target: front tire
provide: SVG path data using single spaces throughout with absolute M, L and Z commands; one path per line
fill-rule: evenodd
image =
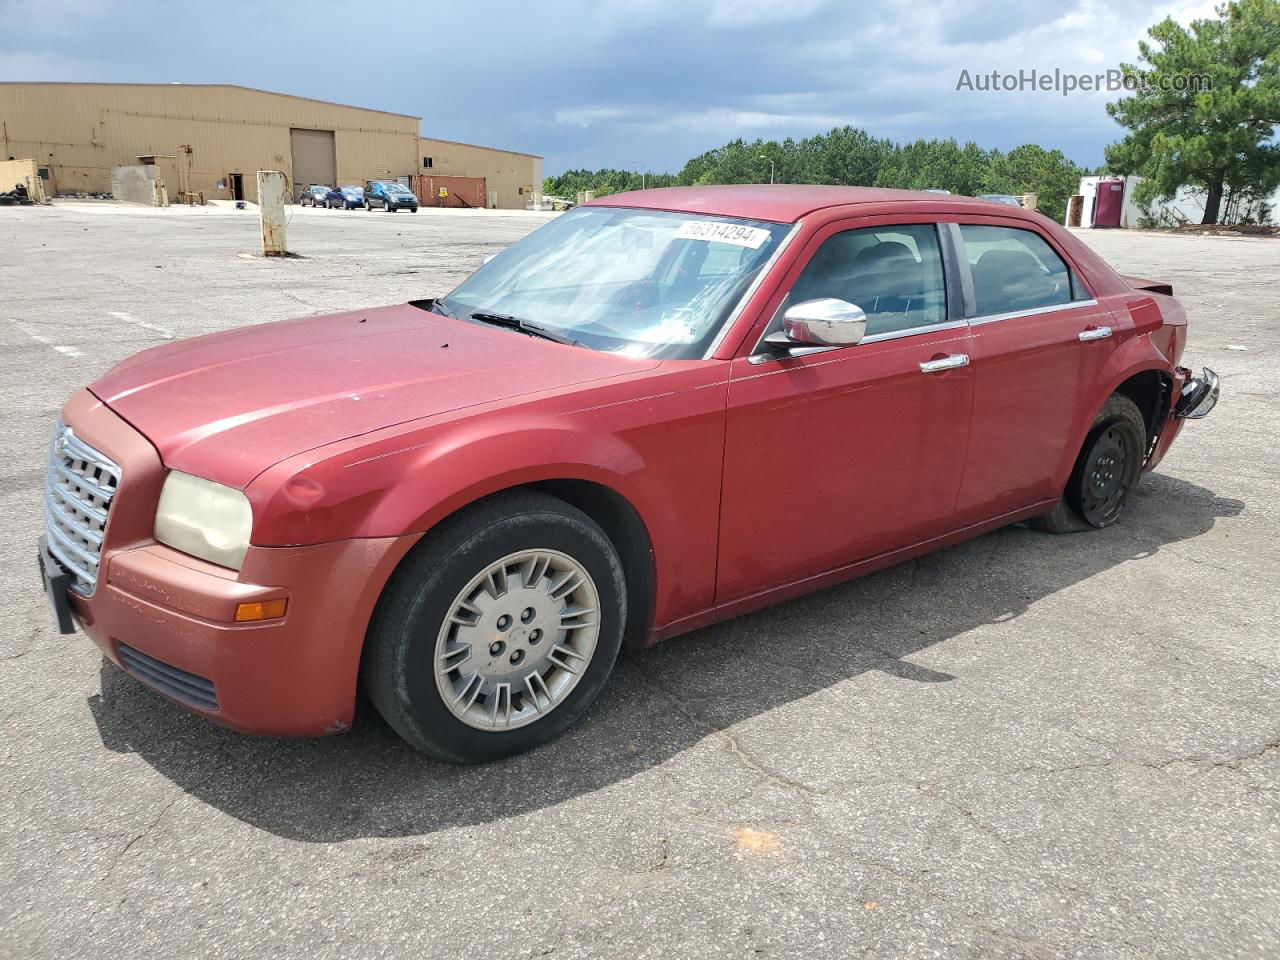
M 1141 478 L 1146 444 L 1146 423 L 1138 407 L 1126 396 L 1113 393 L 1096 417 L 1074 466 L 1062 498 L 1050 513 L 1029 521 L 1032 527 L 1048 533 L 1060 534 L 1107 527 L 1119 520 L 1129 497 Z
M 522 752 L 559 736 L 602 690 L 621 646 L 627 614 L 625 577 L 616 550 L 599 526 L 581 511 L 553 497 L 530 490 L 493 497 L 445 521 L 416 547 L 389 582 L 370 626 L 362 671 L 363 685 L 381 715 L 409 744 L 438 759 L 455 762 L 484 762 Z

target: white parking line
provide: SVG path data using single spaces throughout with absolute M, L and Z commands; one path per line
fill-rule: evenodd
M 157 334 L 164 339 L 172 340 L 176 337 L 172 332 L 166 329 L 135 317 L 125 312 L 112 311 L 109 315 L 123 322 L 148 330 Z
M 10 323 L 33 340 L 50 348 L 63 355 L 76 358 L 84 356 L 77 348 L 65 345 L 56 344 L 47 338 L 31 329 L 28 325 L 14 318 L 8 318 Z

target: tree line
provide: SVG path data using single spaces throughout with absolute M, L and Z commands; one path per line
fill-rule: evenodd
M 901 145 L 849 125 L 799 140 L 735 140 L 689 160 L 678 174 L 650 173 L 612 169 L 570 171 L 544 180 L 544 194 L 571 198 L 584 189 L 601 196 L 645 187 L 769 182 L 770 176 L 778 183 L 840 184 L 917 189 L 940 189 L 971 196 L 983 193 L 1038 194 L 1038 210 L 1061 221 L 1067 198 L 1076 191 L 1080 177 L 1089 173 L 1059 152 L 1028 143 L 1006 152 L 952 139 L 919 140 Z

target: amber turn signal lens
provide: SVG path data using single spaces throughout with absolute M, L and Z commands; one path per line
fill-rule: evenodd
M 267 620 L 280 618 L 284 616 L 287 605 L 287 598 L 278 598 L 264 601 L 241 603 L 237 605 L 235 616 L 236 622 L 246 622 Z

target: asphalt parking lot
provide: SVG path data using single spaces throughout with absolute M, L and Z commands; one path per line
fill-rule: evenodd
M 1171 280 L 1192 316 L 1186 363 L 1215 368 L 1225 397 L 1210 419 L 1190 425 L 1115 528 L 1059 538 L 1014 527 L 837 588 L 623 657 L 601 700 L 565 738 L 526 756 L 475 769 L 424 761 L 376 722 L 343 737 L 315 741 L 248 739 L 194 718 L 106 664 L 86 639 L 55 634 L 34 571 L 45 447 L 61 402 L 120 358 L 163 340 L 297 315 L 434 296 L 549 214 L 295 211 L 288 231 L 297 259 L 257 258 L 256 216 L 223 209 L 157 211 L 72 202 L 0 211 L 0 354 L 0 591 L 0 810 L 0 957 L 699 957 L 1276 957 L 1280 951 L 1280 398 L 1273 378 L 1280 340 L 1280 241 L 1089 231 L 1084 238 L 1123 272 Z

